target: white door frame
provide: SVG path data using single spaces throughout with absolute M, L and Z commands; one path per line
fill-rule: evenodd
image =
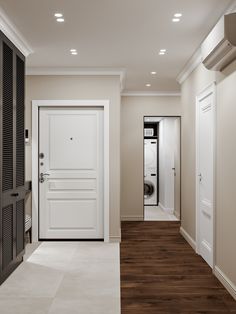
M 196 253 L 200 253 L 200 240 L 199 233 L 200 217 L 198 207 L 199 209 L 199 176 L 198 178 L 199 170 L 199 105 L 201 100 L 212 94 L 213 96 L 213 102 L 212 107 L 213 113 L 212 117 L 213 117 L 213 170 L 213 225 L 213 242 L 212 246 L 213 252 L 213 271 L 215 267 L 215 219 L 216 197 L 216 159 L 216 83 L 215 81 L 207 87 L 196 97 Z
M 90 108 L 103 107 L 104 111 L 104 242 L 109 242 L 109 100 L 32 100 L 32 242 L 38 242 L 39 236 L 39 217 L 38 213 L 39 209 L 39 197 L 38 182 L 39 175 L 38 171 L 39 139 L 39 108 L 41 107 L 62 108 L 60 107 L 77 108 Z

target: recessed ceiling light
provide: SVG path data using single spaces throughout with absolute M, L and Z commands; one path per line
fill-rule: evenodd
M 178 18 L 183 16 L 182 15 L 181 13 L 177 13 L 173 15 L 175 16 L 174 17 Z
M 179 22 L 180 20 L 180 18 L 173 18 L 172 21 L 175 22 Z
M 160 52 L 164 52 L 165 54 L 166 50 L 167 49 L 160 49 Z
M 55 13 L 54 16 L 58 18 L 64 17 L 63 16 L 63 14 L 61 13 Z
M 149 84 L 146 84 L 146 87 L 151 87 L 151 84 L 147 83 Z
M 70 52 L 77 52 L 77 50 L 75 49 L 70 49 Z
M 152 75 L 156 75 L 158 73 L 156 71 L 152 71 L 151 73 Z
M 56 19 L 58 23 L 59 21 L 61 23 L 65 21 L 64 18 L 58 18 Z
M 77 55 L 78 54 L 77 51 L 74 51 L 70 53 L 73 55 Z
M 165 55 L 165 52 L 160 51 L 159 54 L 160 55 Z

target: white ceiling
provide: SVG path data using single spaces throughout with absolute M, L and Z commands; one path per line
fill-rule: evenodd
M 0 5 L 14 24 L 32 46 L 34 53 L 27 58 L 27 67 L 55 67 L 104 68 L 108 69 L 125 68 L 127 72 L 125 91 L 163 91 L 179 91 L 179 86 L 175 78 L 226 9 L 231 4 L 232 0 L 0 0 Z M 65 23 L 56 23 L 54 16 L 55 11 L 64 13 Z M 173 13 L 181 12 L 183 16 L 180 23 L 172 23 Z M 72 47 L 78 50 L 78 56 L 72 56 L 69 51 Z M 167 49 L 167 55 L 159 56 L 158 51 L 163 48 Z M 157 76 L 151 76 L 150 71 L 157 71 Z M 151 87 L 147 88 L 145 83 L 151 83 Z

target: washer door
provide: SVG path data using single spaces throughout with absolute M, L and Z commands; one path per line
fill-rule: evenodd
M 148 199 L 148 198 L 152 197 L 155 191 L 155 188 L 152 182 L 148 181 L 145 181 L 144 184 L 144 198 Z

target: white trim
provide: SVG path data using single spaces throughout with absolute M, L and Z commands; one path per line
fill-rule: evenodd
M 236 10 L 236 0 L 232 1 L 232 2 L 225 12 L 224 14 L 234 13 Z
M 179 84 L 182 84 L 188 77 L 196 68 L 196 67 L 200 65 L 202 61 L 201 52 L 201 43 L 199 47 L 193 55 L 185 65 L 181 72 L 179 74 L 176 79 Z M 222 17 L 226 14 L 232 13 L 236 11 L 236 0 L 234 0 L 222 15 Z
M 121 241 L 121 236 L 110 236 L 110 241 L 108 242 L 113 243 L 120 243 Z
M 139 215 L 140 216 L 136 215 L 123 215 L 125 216 L 121 216 L 121 221 L 143 221 L 144 219 L 144 217 Z
M 179 84 L 182 84 L 195 69 L 200 65 L 202 60 L 201 55 L 201 49 L 199 48 L 190 59 L 186 64 L 183 69 L 179 74 L 176 79 Z
M 179 221 L 180 219 L 180 213 L 179 213 L 176 211 L 174 211 L 174 215 Z
M 173 215 L 174 213 L 174 209 L 164 207 L 160 202 L 159 202 L 158 206 L 165 212 L 168 214 L 169 214 Z
M 106 165 L 104 168 L 104 241 L 109 243 L 109 175 L 109 100 L 33 100 L 32 103 L 32 238 L 34 243 L 38 241 L 38 199 L 38 153 L 38 135 L 39 137 L 38 129 L 39 107 L 64 107 L 68 106 L 73 107 L 104 107 L 104 164 Z
M 213 219 L 213 242 L 212 246 L 213 252 L 213 263 L 212 267 L 214 270 L 215 264 L 215 228 L 215 218 L 216 196 L 216 82 L 214 81 L 201 92 L 196 98 L 196 107 L 195 105 L 196 114 L 195 137 L 196 143 L 196 163 L 195 167 L 196 197 L 195 201 L 196 207 L 196 252 L 198 253 L 200 252 L 199 233 L 199 227 L 200 223 L 199 214 L 198 207 L 199 209 L 199 179 L 198 175 L 199 171 L 199 103 L 201 99 L 205 98 L 211 94 L 213 95 L 213 102 L 212 106 L 213 116 Z
M 236 285 L 222 272 L 218 266 L 215 266 L 215 268 L 213 272 L 214 274 L 227 290 L 236 301 Z
M 183 227 L 180 227 L 180 233 L 189 244 L 194 250 L 195 252 L 196 250 L 196 243 L 193 239 L 187 232 Z
M 9 18 L 3 9 L 0 6 L 0 28 L 1 30 L 5 35 L 22 53 L 26 58 L 29 54 L 33 53 L 33 49 L 32 49 L 27 41 L 23 36 L 17 29 L 15 25 L 11 22 Z
M 62 75 L 87 76 L 119 76 L 120 78 L 120 85 L 121 91 L 124 89 L 126 77 L 126 70 L 123 68 L 89 68 L 67 67 L 27 67 L 26 70 L 26 75 L 30 76 L 30 75 L 34 76 L 35 75 L 44 75 L 46 76 L 53 75 L 64 76 Z
M 138 97 L 165 97 L 169 96 L 170 97 L 180 97 L 181 95 L 182 94 L 178 91 L 172 91 L 168 92 L 162 91 L 158 92 L 152 91 L 154 92 L 137 91 L 134 92 L 130 91 L 126 91 L 122 93 L 121 96 Z
M 113 243 L 120 243 L 121 241 L 121 227 L 119 230 L 119 235 L 115 236 L 112 236 L 111 234 L 110 238 L 110 242 Z

